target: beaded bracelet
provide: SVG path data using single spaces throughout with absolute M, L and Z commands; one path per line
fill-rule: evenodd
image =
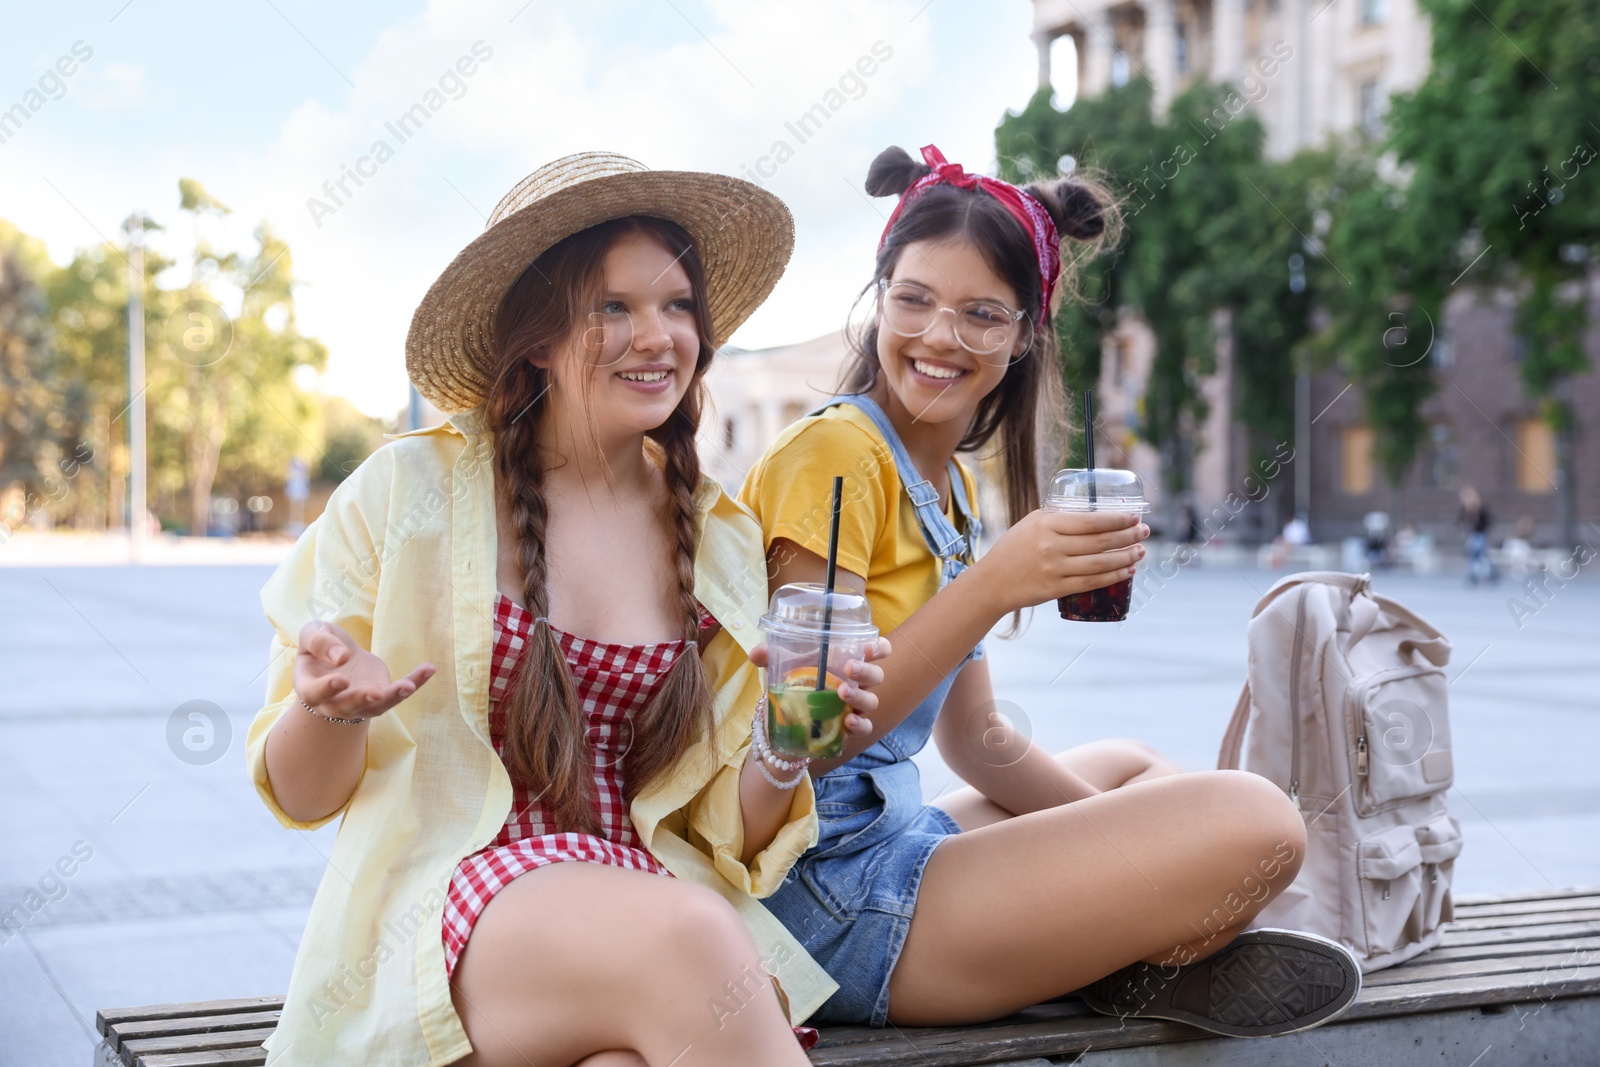
M 357 725 L 367 722 L 366 718 L 342 718 L 328 715 L 319 712 L 302 698 L 295 694 L 297 700 L 312 716 L 329 722 L 346 725 Z
M 756 753 L 758 769 L 771 785 L 781 790 L 788 790 L 797 787 L 806 776 L 805 771 L 811 761 L 808 757 L 790 761 L 780 758 L 769 746 L 765 730 L 765 717 L 766 701 L 763 697 L 757 708 L 752 724 L 752 743 Z M 768 761 L 780 771 L 786 772 L 798 769 L 802 772 L 791 780 L 785 781 L 778 778 L 768 768 Z

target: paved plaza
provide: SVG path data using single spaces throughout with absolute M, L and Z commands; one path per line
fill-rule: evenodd
M 100 1007 L 283 993 L 309 905 L 336 829 L 303 834 L 281 829 L 258 800 L 243 771 L 243 735 L 259 703 L 269 636 L 256 594 L 272 568 L 258 565 L 0 567 L 0 670 L 0 909 L 25 908 L 20 933 L 0 928 L 0 1065 L 87 1067 L 94 1044 L 93 1015 Z M 1600 582 L 1588 573 L 1534 601 L 1512 583 L 1470 590 L 1458 576 L 1379 575 L 1375 584 L 1442 628 L 1455 644 L 1450 673 L 1457 787 L 1448 798 L 1468 837 L 1456 873 L 1457 890 L 1465 893 L 1600 884 Z M 1267 571 L 1191 568 L 1141 598 L 1141 610 L 1125 624 L 1067 624 L 1041 611 L 1021 639 L 987 643 L 1000 700 L 1051 750 L 1113 735 L 1147 739 L 1190 770 L 1210 767 L 1243 678 L 1245 620 L 1275 576 Z M 953 785 L 932 749 L 920 758 L 930 798 Z M 186 712 L 221 708 L 209 733 Z

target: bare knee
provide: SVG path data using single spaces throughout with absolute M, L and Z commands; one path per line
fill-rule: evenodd
M 641 935 L 649 944 L 682 967 L 713 972 L 732 978 L 741 965 L 755 963 L 759 955 L 752 936 L 730 903 L 712 889 L 687 882 L 675 882 L 659 913 L 641 917 L 645 928 Z
M 1226 805 L 1229 810 L 1230 845 L 1237 850 L 1236 855 L 1268 884 L 1272 896 L 1292 882 L 1303 862 L 1306 845 L 1306 829 L 1300 812 L 1280 788 L 1262 776 L 1242 771 L 1216 771 L 1220 784 L 1227 794 Z

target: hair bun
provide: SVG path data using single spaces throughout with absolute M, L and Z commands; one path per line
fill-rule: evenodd
M 927 165 L 916 162 L 902 147 L 892 146 L 881 152 L 871 163 L 865 183 L 865 191 L 873 197 L 896 196 L 901 195 L 919 179 L 932 170 Z
M 1097 192 L 1097 187 L 1068 178 L 1031 184 L 1023 188 L 1042 204 L 1050 214 L 1062 236 L 1082 241 L 1089 241 L 1101 236 L 1107 229 L 1106 211 L 1109 205 Z

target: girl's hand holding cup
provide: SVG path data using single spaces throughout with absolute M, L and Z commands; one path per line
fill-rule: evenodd
M 1129 579 L 1146 552 L 1142 543 L 1149 535 L 1149 529 L 1136 513 L 1101 511 L 1064 512 L 1040 508 L 1009 529 L 972 569 L 976 578 L 1002 598 L 1000 614 L 1104 587 Z
M 870 736 L 874 725 L 869 717 L 878 707 L 878 696 L 871 690 L 882 683 L 885 674 L 877 662 L 887 657 L 891 651 L 890 640 L 880 636 L 866 646 L 859 659 L 849 659 L 842 667 L 844 678 L 837 691 L 841 699 L 848 709 L 843 717 L 843 726 L 846 733 L 858 736 Z M 765 670 L 769 665 L 769 647 L 765 642 L 752 648 L 749 655 L 751 664 Z
M 420 688 L 437 670 L 431 663 L 424 663 L 399 680 L 391 681 L 388 667 L 381 658 L 364 649 L 343 629 L 325 620 L 306 623 L 300 633 L 294 675 L 294 692 L 318 717 L 351 720 L 365 720 L 383 714 Z

